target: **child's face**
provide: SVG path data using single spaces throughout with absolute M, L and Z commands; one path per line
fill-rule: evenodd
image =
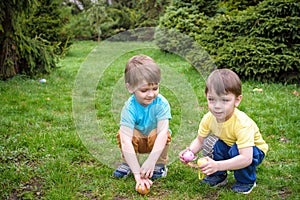
M 159 93 L 159 84 L 158 84 L 152 83 L 154 84 L 145 84 L 140 87 L 139 88 L 135 90 L 134 94 L 135 94 L 137 100 L 141 105 L 146 106 L 152 103 L 155 98 L 156 98 Z
M 234 111 L 235 107 L 237 107 L 241 101 L 242 97 L 242 95 L 241 95 L 237 97 L 232 93 L 218 95 L 213 91 L 208 91 L 206 97 L 207 97 L 208 107 L 211 113 L 216 117 L 217 121 L 217 122 L 221 123 L 227 121 L 232 115 Z

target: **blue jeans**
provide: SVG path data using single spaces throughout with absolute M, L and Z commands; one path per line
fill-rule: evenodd
M 253 184 L 256 180 L 256 166 L 260 164 L 264 158 L 265 157 L 264 152 L 255 146 L 253 148 L 253 158 L 252 163 L 248 166 L 244 168 L 238 170 L 234 170 L 234 176 L 237 182 L 243 183 L 246 184 Z M 239 151 L 236 144 L 235 144 L 231 147 L 226 144 L 226 143 L 219 139 L 215 144 L 214 147 L 213 157 L 215 161 L 224 160 L 226 160 L 234 157 L 238 155 L 239 155 Z M 209 176 L 213 176 L 223 174 L 227 172 L 225 171 L 219 171 Z

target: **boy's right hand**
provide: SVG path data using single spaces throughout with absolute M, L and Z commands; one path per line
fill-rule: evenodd
M 149 179 L 147 178 L 135 177 L 136 181 L 136 191 L 138 191 L 138 187 L 141 186 L 141 190 L 144 191 L 146 186 L 147 189 L 150 189 L 151 185 L 152 187 L 153 182 Z
M 186 152 L 190 150 L 191 149 L 187 148 L 186 149 L 180 152 L 179 155 L 179 156 L 181 163 L 185 164 L 189 163 L 184 159 L 184 156 L 183 156 Z

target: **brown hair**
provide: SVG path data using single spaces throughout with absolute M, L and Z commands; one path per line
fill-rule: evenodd
M 161 72 L 159 66 L 155 63 L 153 59 L 148 56 L 144 55 L 140 54 L 142 55 L 136 55 L 129 59 L 126 65 L 125 72 L 125 83 L 128 83 L 131 87 L 135 88 L 139 87 L 142 82 L 145 81 L 149 84 L 157 83 L 158 84 L 160 82 L 161 78 Z
M 205 94 L 207 95 L 208 92 L 213 90 L 214 91 L 215 91 L 217 95 L 232 93 L 236 96 L 238 96 L 242 94 L 241 80 L 240 79 L 236 73 L 231 70 L 227 69 L 217 69 L 212 72 L 207 79 L 206 83 Z

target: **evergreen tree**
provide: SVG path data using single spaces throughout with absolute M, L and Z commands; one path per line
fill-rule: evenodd
M 66 53 L 67 47 L 71 45 L 71 41 L 73 40 L 73 36 L 72 31 L 68 29 L 66 25 L 69 21 L 71 16 L 71 10 L 66 6 L 62 6 L 62 0 L 38 0 L 38 4 L 29 18 L 25 20 L 27 35 L 32 38 L 38 37 L 48 41 L 51 45 L 59 47 L 54 52 L 59 55 Z
M 37 0 L 20 0 L 18 1 L 0 1 L 0 47 L 1 51 L 0 56 L 0 79 L 4 80 L 19 74 L 23 74 L 31 76 L 41 73 L 46 73 L 51 71 L 51 69 L 56 67 L 56 63 L 57 57 L 54 53 L 63 53 L 58 49 L 61 49 L 61 43 L 65 47 L 66 42 L 59 40 L 63 38 L 56 34 L 61 34 L 61 31 L 57 28 L 62 28 L 60 22 L 61 18 L 54 20 L 59 15 L 50 16 L 54 13 L 44 15 L 43 12 L 37 14 L 37 12 L 46 10 L 43 3 L 39 5 Z M 39 20 L 35 21 L 29 21 L 34 18 L 34 12 Z M 44 1 L 44 3 L 49 3 L 52 1 Z M 45 21 L 38 21 L 41 19 L 45 19 Z M 61 8 L 58 5 L 57 8 Z
M 217 12 L 219 0 L 209 0 L 211 1 L 203 0 L 194 0 L 190 1 L 184 0 L 174 0 L 172 4 L 168 7 L 164 16 L 160 18 L 160 26 L 167 28 L 174 28 L 180 32 L 184 33 L 192 37 L 193 37 L 201 32 L 201 28 L 205 25 L 206 21 L 209 17 L 213 17 Z
M 224 67 L 232 69 L 238 73 L 241 77 L 249 79 L 254 79 L 262 81 L 278 81 L 287 83 L 300 82 L 300 30 L 299 26 L 300 22 L 300 4 L 292 0 L 280 0 L 276 1 L 266 0 L 255 6 L 247 9 L 234 16 L 225 15 L 219 16 L 212 21 L 208 28 L 203 29 L 202 33 L 195 38 L 210 54 L 214 59 L 219 68 Z
M 24 39 L 21 28 L 18 22 L 20 16 L 28 15 L 29 12 L 36 2 L 35 0 L 21 0 L 19 1 L 1 1 L 0 4 L 0 47 L 1 51 L 0 56 L 0 79 L 5 79 L 14 76 L 22 71 L 22 66 L 20 66 L 21 58 L 19 44 L 18 39 Z
M 254 79 L 262 81 L 278 81 L 288 83 L 300 82 L 300 51 L 299 47 L 300 41 L 300 2 L 292 0 L 258 0 L 254 1 L 242 0 L 235 1 L 227 0 L 222 1 L 219 8 L 211 9 L 202 8 L 202 10 L 214 11 L 210 13 L 205 12 L 201 13 L 195 9 L 201 7 L 201 1 L 185 1 L 174 0 L 173 5 L 167 9 L 165 15 L 161 18 L 160 23 L 161 28 L 165 27 L 169 30 L 164 29 L 157 34 L 157 40 L 158 44 L 164 51 L 178 52 L 186 57 L 194 65 L 204 67 L 208 59 L 206 53 L 194 51 L 192 52 L 187 50 L 193 42 L 177 45 L 181 42 L 176 34 L 170 34 L 176 30 L 191 37 L 206 50 L 214 61 L 218 68 L 230 68 L 237 72 L 241 77 L 249 79 Z M 209 6 L 213 1 L 205 1 L 205 5 Z
M 108 18 L 108 17 L 105 6 L 105 2 L 100 2 L 102 1 L 94 3 L 93 4 L 86 12 L 87 12 L 87 17 L 90 22 L 91 27 L 93 27 L 95 31 L 96 29 L 97 35 L 97 39 L 98 43 L 100 43 L 102 31 L 101 28 L 102 23 L 109 19 Z

